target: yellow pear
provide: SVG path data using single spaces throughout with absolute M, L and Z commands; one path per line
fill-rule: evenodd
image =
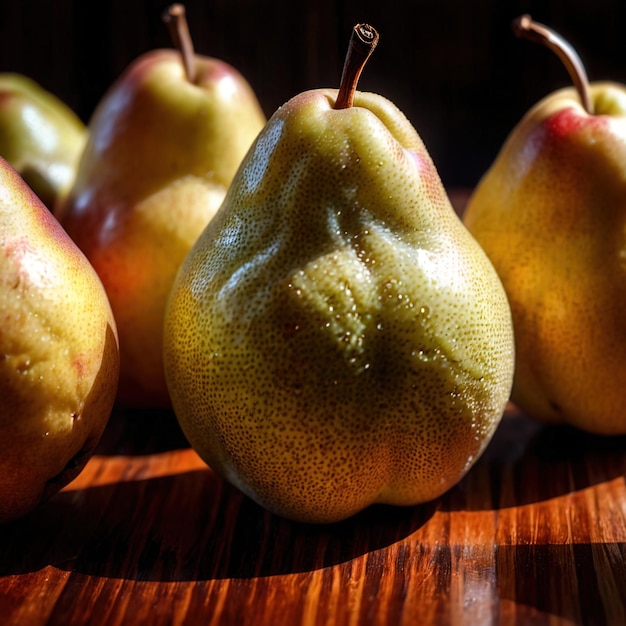
M 119 370 L 119 357 L 116 327 L 105 291 L 93 268 L 40 200 L 6 161 L 0 160 L 0 522 L 11 520 L 28 513 L 74 478 L 82 469 L 92 453 L 108 420 L 116 395 Z
M 363 50 L 370 50 L 378 35 L 370 26 L 356 25 L 340 89 L 317 89 L 298 94 L 274 113 L 242 163 L 223 204 L 184 262 L 171 293 L 163 330 L 166 374 L 175 413 L 190 443 L 213 469 L 272 512 L 297 521 L 323 523 L 341 520 L 374 503 L 412 505 L 434 499 L 459 481 L 481 454 L 499 422 L 509 396 L 513 365 L 513 338 L 509 308 L 502 286 L 488 259 L 454 213 L 434 165 L 422 141 L 405 116 L 383 96 L 355 91 Z
M 588 84 L 579 56 L 556 33 L 524 16 L 515 23 L 520 32 L 550 44 L 564 60 L 578 88 L 563 88 L 547 96 L 529 111 L 510 134 L 490 169 L 486 172 L 470 200 L 463 221 L 488 254 L 503 282 L 511 304 L 516 338 L 516 370 L 512 399 L 521 409 L 538 418 L 552 422 L 564 422 L 589 431 L 606 434 L 626 433 L 624 394 L 626 387 L 626 168 L 626 86 L 605 82 Z
M 19 73 L 0 73 L 0 155 L 13 166 L 24 180 L 50 210 L 69 190 L 73 182 L 79 160 L 87 138 L 87 129 L 81 120 L 65 103 L 31 79 Z
M 76 182 L 64 203 L 55 212 L 68 233 L 89 258 L 106 288 L 119 329 L 121 358 L 119 400 L 124 404 L 169 407 L 170 403 L 163 371 L 162 348 L 162 325 L 167 296 L 179 266 L 220 204 L 243 156 L 266 121 L 250 85 L 234 68 L 219 60 L 194 54 L 187 60 L 176 50 L 153 50 L 136 59 L 102 98 L 89 124 L 90 138 L 79 166 Z

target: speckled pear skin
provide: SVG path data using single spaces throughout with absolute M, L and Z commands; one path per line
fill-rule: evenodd
M 326 523 L 344 519 L 373 503 L 411 505 L 434 499 L 459 481 L 484 449 L 499 422 L 508 399 L 513 371 L 513 339 L 508 302 L 494 269 L 452 209 L 435 168 L 419 136 L 396 106 L 381 96 L 357 92 L 353 108 L 334 110 L 336 90 L 315 90 L 298 95 L 276 111 L 245 158 L 221 208 L 187 257 L 171 292 L 164 328 L 164 356 L 168 385 L 176 414 L 189 441 L 211 467 L 273 513 L 301 522 Z
M 551 422 L 565 422 L 582 429 L 601 434 L 626 434 L 626 413 L 624 405 L 626 377 L 626 88 L 617 84 L 593 83 L 590 92 L 596 115 L 586 114 L 573 87 L 553 93 L 533 107 L 513 130 L 469 202 L 463 220 L 489 256 L 502 279 L 510 301 L 516 336 L 516 374 L 511 399 L 532 416 Z
M 6 161 L 0 158 L 0 523 L 16 519 L 30 512 L 67 484 L 80 473 L 92 454 L 108 421 L 116 395 L 119 372 L 119 355 L 116 325 L 105 291 L 95 271 L 49 211 Z

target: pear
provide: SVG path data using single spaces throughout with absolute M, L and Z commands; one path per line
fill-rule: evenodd
M 0 523 L 15 519 L 31 511 L 73 479 L 83 468 L 93 451 L 108 421 L 116 395 L 119 370 L 119 357 L 116 326 L 104 288 L 92 267 L 53 216 L 7 161 L 0 158 L 0 351 Z
M 626 218 L 626 86 L 609 82 L 589 83 L 581 61 L 570 45 L 552 30 L 524 15 L 514 23 L 518 33 L 544 43 L 555 50 L 564 61 L 577 86 L 557 90 L 531 108 L 512 131 L 488 171 L 484 174 L 467 206 L 464 221 L 489 256 L 503 281 L 512 309 L 517 346 L 516 371 L 511 399 L 522 409 L 536 418 L 556 423 L 566 423 L 591 432 L 603 434 L 626 433 L 626 413 L 623 408 L 626 379 L 626 280 L 624 225 Z
M 78 162 L 87 138 L 87 130 L 81 119 L 61 100 L 28 77 L 15 73 L 0 73 L 0 155 L 11 164 L 50 210 L 69 189 L 73 182 Z
M 183 36 L 187 57 L 176 50 L 151 50 L 134 61 L 104 95 L 89 124 L 90 138 L 79 166 L 76 182 L 67 198 L 56 210 L 59 220 L 96 269 L 109 296 L 120 334 L 121 365 L 119 402 L 136 406 L 170 407 L 170 403 L 163 371 L 162 346 L 162 323 L 167 297 L 179 266 L 219 206 L 243 156 L 266 121 L 249 83 L 232 67 L 218 59 L 192 54 L 190 38 Z M 177 29 L 188 35 L 183 7 L 176 5 L 167 15 Z
M 300 522 L 327 523 L 343 520 L 374 503 L 413 505 L 434 499 L 459 481 L 483 451 L 502 417 L 509 395 L 513 372 L 513 335 L 508 301 L 494 268 L 453 210 L 434 165 L 420 137 L 402 112 L 382 95 L 356 91 L 358 74 L 379 35 L 370 25 L 355 26 L 340 89 L 313 89 L 296 95 L 273 114 L 242 163 L 219 212 L 203 232 L 181 268 L 171 292 L 164 324 L 164 354 L 167 380 L 175 413 L 187 438 L 206 463 L 250 497 L 277 515 Z

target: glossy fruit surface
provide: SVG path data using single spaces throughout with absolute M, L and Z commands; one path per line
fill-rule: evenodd
M 137 59 L 111 87 L 99 105 L 89 125 L 91 137 L 81 161 L 76 183 L 57 213 L 61 223 L 93 264 L 107 291 L 119 329 L 121 357 L 120 401 L 130 405 L 167 407 L 170 403 L 163 372 L 162 351 L 162 327 L 166 299 L 180 264 L 221 203 L 240 161 L 266 120 L 251 88 L 234 68 L 218 60 L 196 55 L 196 82 L 188 82 L 177 50 L 154 50 Z
M 6 162 L 0 159 L 0 521 L 6 521 L 26 514 L 73 479 L 82 469 L 92 453 L 109 418 L 116 394 L 119 371 L 119 355 L 115 322 L 103 287 L 92 267 L 47 209 Z
M 589 431 L 607 434 L 626 433 L 626 413 L 622 407 L 626 385 L 626 174 L 626 87 L 613 83 L 591 83 L 590 92 L 593 115 L 585 111 L 575 89 L 567 88 L 549 95 L 529 111 L 512 132 L 489 171 L 484 176 L 469 203 L 463 220 L 487 253 L 501 277 L 510 301 L 515 326 L 517 363 L 512 399 L 528 413 L 548 421 L 565 422 Z
M 513 341 L 509 308 L 502 286 L 486 256 L 456 217 L 424 144 L 403 114 L 382 96 L 357 92 L 352 108 L 334 109 L 337 90 L 315 90 L 298 95 L 275 112 L 239 169 L 221 209 L 195 245 L 177 276 L 166 315 L 164 340 L 166 373 L 175 411 L 188 439 L 208 464 L 261 504 L 285 517 L 312 523 L 341 520 L 376 502 L 408 506 L 435 498 L 461 479 L 483 450 L 500 420 L 509 395 L 513 365 Z
M 87 138 L 87 129 L 81 120 L 64 102 L 29 78 L 15 73 L 0 73 L 0 156 L 10 163 L 51 211 L 59 199 L 67 193 L 74 179 L 79 160 Z

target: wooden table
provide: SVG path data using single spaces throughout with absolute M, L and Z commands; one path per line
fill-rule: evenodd
M 410 508 L 374 507 L 341 524 L 319 527 L 295 524 L 272 516 L 216 477 L 190 449 L 171 414 L 115 412 L 96 453 L 80 476 L 34 515 L 0 529 L 0 624 L 19 626 L 57 625 L 180 624 L 310 625 L 547 624 L 626 624 L 626 438 L 599 438 L 566 428 L 539 425 L 510 407 L 486 453 L 460 484 L 431 504 Z
M 564 427 L 544 426 L 521 414 L 511 405 L 485 454 L 459 484 L 435 502 L 411 508 L 374 507 L 340 524 L 319 527 L 296 524 L 274 517 L 219 479 L 190 449 L 171 413 L 115 411 L 94 457 L 74 482 L 29 518 L 0 527 L 0 626 L 144 625 L 369 626 L 611 625 L 626 626 L 626 437 L 600 438 Z M 469 195 L 466 189 L 450 195 L 460 214 Z

